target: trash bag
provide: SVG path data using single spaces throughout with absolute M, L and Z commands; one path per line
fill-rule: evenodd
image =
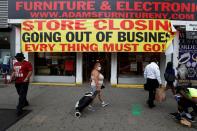
M 166 100 L 166 92 L 165 87 L 160 87 L 162 88 L 157 88 L 156 91 L 155 100 L 159 102 L 162 102 Z

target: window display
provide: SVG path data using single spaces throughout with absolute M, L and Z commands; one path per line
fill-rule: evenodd
M 76 72 L 75 66 L 76 64 L 76 53 L 52 53 L 48 52 L 46 53 L 40 52 L 42 53 L 35 53 L 35 75 L 40 75 L 63 76 L 75 76 Z
M 159 59 L 157 60 L 160 60 L 160 53 L 153 53 L 155 54 L 151 53 L 118 53 L 118 76 L 121 77 L 138 76 L 143 76 L 144 69 L 146 65 L 150 62 L 151 57 L 153 56 Z

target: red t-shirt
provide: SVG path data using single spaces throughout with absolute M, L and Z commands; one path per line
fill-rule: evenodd
M 14 65 L 15 79 L 16 77 L 15 81 L 16 79 L 16 83 L 24 83 L 24 81 L 30 71 L 32 71 L 32 66 L 30 62 L 24 60 L 23 62 L 16 62 Z M 29 83 L 29 80 L 28 81 Z

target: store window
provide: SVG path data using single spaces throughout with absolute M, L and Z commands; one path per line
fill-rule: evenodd
M 35 75 L 39 75 L 44 76 L 42 75 L 51 76 L 75 76 L 76 72 L 76 53 L 45 53 L 39 52 L 41 53 L 35 53 Z
M 159 62 L 160 58 L 160 53 L 118 53 L 118 77 L 143 77 L 143 75 L 144 69 L 147 64 L 149 64 L 150 60 L 152 56 L 156 57 L 158 60 Z
M 10 74 L 12 69 L 11 70 L 12 64 L 11 54 L 10 47 L 10 37 L 9 32 L 0 32 L 0 78 L 3 78 L 4 76 L 4 74 Z

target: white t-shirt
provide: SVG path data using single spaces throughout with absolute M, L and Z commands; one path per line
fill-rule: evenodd
M 161 84 L 161 80 L 159 66 L 154 62 L 152 62 L 145 67 L 144 76 L 145 79 L 149 78 L 152 79 L 157 79 L 159 83 L 160 84 Z
M 3 64 L 8 65 L 9 65 L 9 62 L 10 56 L 4 56 L 3 60 Z

